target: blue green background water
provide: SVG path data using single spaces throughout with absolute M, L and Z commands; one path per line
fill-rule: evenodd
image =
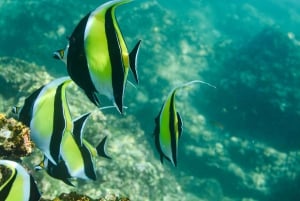
M 150 192 L 132 192 L 120 189 L 121 193 L 133 198 L 140 193 L 144 200 L 298 200 L 300 183 L 300 91 L 300 3 L 295 0 L 283 0 L 247 1 L 243 0 L 221 1 L 215 0 L 161 1 L 147 1 L 141 0 L 117 8 L 117 17 L 123 34 L 130 50 L 140 38 L 142 43 L 138 60 L 140 83 L 136 90 L 129 85 L 126 90 L 125 103 L 129 108 L 126 116 L 121 120 L 130 123 L 116 124 L 112 133 L 134 138 L 137 132 L 142 133 L 133 143 L 142 143 L 143 160 L 153 164 L 152 174 L 160 174 L 157 188 L 152 187 L 147 181 L 137 182 Z M 52 52 L 65 46 L 67 41 L 66 37 L 71 34 L 78 21 L 88 12 L 104 2 L 92 0 L 85 1 L 75 0 L 12 1 L 2 0 L 0 4 L 0 56 L 16 57 L 45 67 L 47 72 L 54 77 L 66 75 L 64 64 L 53 59 Z M 154 120 L 164 99 L 170 90 L 177 85 L 195 79 L 200 79 L 215 85 L 217 89 L 201 86 L 197 86 L 178 92 L 176 105 L 184 121 L 184 132 L 179 145 L 178 167 L 174 168 L 166 162 L 162 167 L 159 163 L 159 158 L 154 146 L 153 137 Z M 118 113 L 106 112 L 112 119 L 112 124 L 119 119 Z M 105 185 L 93 187 L 105 192 Z M 93 133 L 88 133 L 89 138 L 93 140 Z M 1 87 L 0 94 L 8 90 Z M 112 180 L 114 176 L 108 169 L 106 174 L 111 174 Z M 115 137 L 115 142 L 124 139 Z M 132 171 L 133 176 L 139 173 Z M 148 178 L 140 176 L 141 180 Z M 121 141 L 125 144 L 132 142 Z M 116 167 L 115 171 L 121 171 Z

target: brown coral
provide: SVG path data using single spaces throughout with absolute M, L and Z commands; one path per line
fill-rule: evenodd
M 7 119 L 4 114 L 0 114 L 0 158 L 13 159 L 18 159 L 21 157 L 29 155 L 32 152 L 33 144 L 30 139 L 30 132 L 29 128 L 25 126 L 21 123 L 12 118 Z

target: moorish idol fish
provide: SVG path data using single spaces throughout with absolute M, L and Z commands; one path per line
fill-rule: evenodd
M 74 124 L 73 133 L 64 133 L 62 140 L 60 151 L 60 160 L 57 164 L 53 164 L 45 156 L 43 161 L 35 169 L 40 169 L 44 168 L 50 176 L 61 180 L 69 185 L 73 185 L 70 181 L 71 178 L 77 178 L 95 180 L 96 178 L 94 163 L 95 157 L 96 155 L 101 156 L 107 158 L 111 158 L 106 154 L 105 149 L 106 141 L 107 137 L 104 137 L 95 149 L 87 140 L 83 139 L 83 128 L 85 124 L 86 120 L 90 113 L 87 113 L 78 118 L 74 120 Z
M 63 134 L 67 131 L 72 131 L 72 121 L 66 98 L 66 87 L 72 80 L 68 77 L 63 77 L 54 80 L 47 84 L 41 87 L 24 100 L 25 102 L 19 113 L 19 120 L 29 127 L 30 127 L 31 131 L 31 137 L 33 141 L 37 146 L 46 156 L 52 163 L 56 164 L 58 161 L 60 153 L 60 146 Z
M 60 150 L 61 160 L 65 161 L 65 163 L 69 172 L 72 177 L 77 178 L 88 179 L 95 180 L 96 178 L 94 164 L 94 159 L 97 154 L 101 156 L 108 157 L 104 150 L 106 140 L 106 136 L 99 144 L 96 149 L 83 138 L 83 133 L 82 131 L 85 124 L 86 120 L 90 113 L 88 113 L 74 120 L 74 127 L 72 133 L 65 133 L 62 139 L 61 146 Z M 76 158 L 76 160 L 73 159 Z
M 197 80 L 192 81 L 176 87 L 170 92 L 162 106 L 160 111 L 158 115 L 155 119 L 155 124 L 156 124 L 154 132 L 155 140 L 155 144 L 158 151 L 160 155 L 160 159 L 163 164 L 163 158 L 165 158 L 169 161 L 176 167 L 177 165 L 177 161 L 178 141 L 181 136 L 182 132 L 182 127 L 183 123 L 180 114 L 176 111 L 175 102 L 175 94 L 178 89 L 188 86 L 195 83 L 201 83 L 206 84 L 212 87 L 215 87 L 203 81 Z
M 27 172 L 25 168 L 20 165 L 20 164 L 13 161 L 7 160 L 0 160 L 0 166 L 4 166 L 4 167 L 9 169 L 10 170 L 9 175 L 4 175 L 2 172 L 2 177 L 0 187 L 0 196 L 1 200 L 10 201 L 37 201 L 39 200 L 41 196 L 36 184 L 32 176 Z
M 100 103 L 97 95 L 102 94 L 112 100 L 118 111 L 121 113 L 123 112 L 123 97 L 129 69 L 131 69 L 136 82 L 138 84 L 137 63 L 137 57 L 141 40 L 140 42 L 139 40 L 133 49 L 129 54 L 115 15 L 115 8 L 123 4 L 128 3 L 132 0 L 114 0 L 106 3 L 86 15 L 78 24 L 69 38 L 69 41 L 66 50 L 59 50 L 54 53 L 54 58 L 62 59 L 67 61 L 67 70 L 71 78 L 79 87 L 83 89 L 88 98 L 98 107 Z

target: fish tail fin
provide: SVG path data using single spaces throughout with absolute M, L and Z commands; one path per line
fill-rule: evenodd
M 106 144 L 107 136 L 105 136 L 102 140 L 97 146 L 96 148 L 97 152 L 98 155 L 106 158 L 111 159 L 111 157 L 107 155 L 106 150 L 105 152 Z
M 141 41 L 142 40 L 139 40 L 131 52 L 130 51 L 129 58 L 130 64 L 130 68 L 133 74 L 135 80 L 137 84 L 139 83 L 137 71 L 137 56 L 138 54 Z

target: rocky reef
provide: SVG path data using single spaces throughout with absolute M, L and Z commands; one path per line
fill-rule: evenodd
M 34 146 L 31 140 L 30 139 L 30 132 L 29 128 L 25 126 L 21 123 L 12 118 L 7 119 L 4 114 L 0 114 L 0 158 L 5 159 L 9 159 L 18 160 L 22 157 L 27 156 L 32 152 Z
M 68 193 L 64 193 L 59 196 L 52 201 L 130 201 L 129 198 L 121 198 L 117 196 L 113 195 L 108 195 L 103 198 L 101 198 L 93 199 L 86 195 L 82 195 L 78 194 L 75 192 L 72 192 Z M 44 199 L 43 198 L 39 201 L 50 201 L 52 200 Z

